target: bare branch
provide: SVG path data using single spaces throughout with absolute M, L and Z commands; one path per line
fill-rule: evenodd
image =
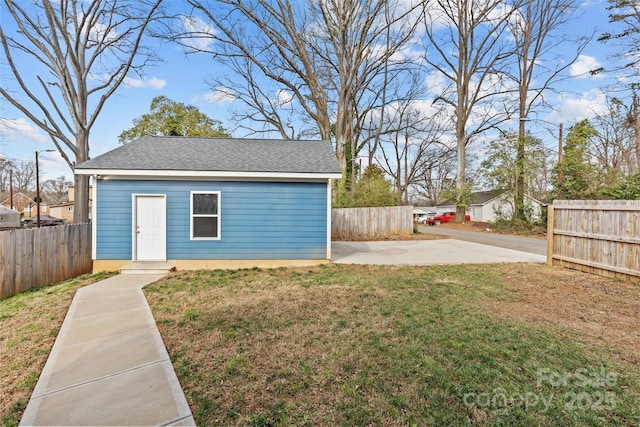
M 3 0 L 5 10 L 18 30 L 15 34 L 7 34 L 0 26 L 0 40 L 8 65 L 21 97 L 12 93 L 3 85 L 0 89 L 0 95 L 49 135 L 52 141 L 70 167 L 89 159 L 89 133 L 105 103 L 123 82 L 130 72 L 139 70 L 154 58 L 154 54 L 143 46 L 142 42 L 152 22 L 161 17 L 161 0 L 67 0 L 63 1 L 43 0 L 23 7 L 13 0 Z M 88 217 L 88 179 L 76 177 L 76 221 L 86 221 Z M 40 68 L 16 62 L 21 59 L 20 52 L 40 64 Z

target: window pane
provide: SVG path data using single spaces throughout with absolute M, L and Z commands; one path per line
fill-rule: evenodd
M 193 214 L 206 214 L 213 215 L 218 214 L 218 194 L 193 194 Z
M 197 237 L 204 238 L 202 237 L 214 238 L 218 237 L 217 235 L 218 221 L 218 217 L 193 217 L 193 237 Z

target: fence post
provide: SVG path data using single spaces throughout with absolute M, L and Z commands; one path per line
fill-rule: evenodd
M 552 267 L 553 263 L 554 236 L 554 228 L 555 214 L 553 205 L 549 205 L 547 209 L 548 209 L 547 216 L 547 265 Z

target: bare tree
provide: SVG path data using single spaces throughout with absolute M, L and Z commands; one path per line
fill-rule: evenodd
M 15 190 L 30 191 L 35 191 L 36 185 L 36 177 L 35 162 L 27 160 L 17 160 L 12 162 L 11 161 L 13 173 L 13 185 Z
M 631 107 L 627 111 L 627 116 L 626 125 L 633 130 L 634 140 L 632 145 L 633 145 L 635 153 L 636 171 L 640 170 L 640 101 L 638 95 L 638 85 L 631 85 L 632 97 Z
M 413 194 L 422 199 L 424 199 L 432 206 L 436 206 L 442 199 L 442 195 L 449 192 L 455 188 L 456 152 L 455 148 L 451 148 L 444 145 L 432 146 L 428 153 L 424 157 L 424 162 L 423 166 L 424 172 L 419 175 L 415 182 L 410 187 Z
M 593 74 L 605 71 L 610 71 L 620 72 L 632 78 L 637 83 L 640 60 L 640 3 L 636 0 L 608 0 L 609 20 L 612 24 L 619 24 L 621 28 L 612 32 L 606 32 L 599 37 L 598 41 L 610 43 L 619 46 L 619 51 L 612 55 L 610 64 L 606 69 L 603 67 L 596 70 L 591 70 Z
M 633 128 L 636 140 L 635 145 L 636 161 L 640 165 L 640 111 L 637 91 L 640 86 L 639 78 L 640 62 L 640 3 L 636 0 L 608 0 L 609 20 L 612 25 L 618 24 L 620 28 L 612 32 L 606 32 L 599 37 L 598 41 L 609 43 L 619 47 L 617 51 L 609 57 L 609 61 L 606 67 L 590 71 L 594 74 L 605 72 L 613 72 L 617 74 L 617 82 L 623 81 L 628 82 L 628 86 L 618 84 L 610 88 L 611 91 L 621 91 L 621 86 L 625 92 L 630 90 L 631 94 L 629 117 L 629 123 Z
M 388 91 L 390 79 L 411 79 L 413 68 L 410 61 L 393 58 L 409 45 L 413 38 L 419 22 L 415 13 L 420 6 L 405 7 L 401 2 L 386 0 L 325 0 L 317 3 L 321 13 L 323 29 L 322 34 L 318 39 L 325 42 L 316 43 L 316 50 L 331 70 L 333 90 L 336 102 L 335 131 L 337 153 L 345 167 L 347 183 L 355 181 L 355 170 L 354 163 L 361 150 L 366 146 L 366 141 L 362 141 L 362 123 L 368 113 L 376 108 L 384 113 L 385 105 L 397 102 L 406 102 L 407 98 L 416 99 L 410 96 L 413 86 L 407 82 L 407 92 L 403 93 L 396 87 L 392 93 Z
M 30 4 L 8 0 L 4 0 L 4 18 L 18 28 L 15 33 L 5 33 L 5 25 L 0 26 L 0 39 L 9 69 L 16 82 L 17 93 L 9 91 L 4 83 L 0 89 L 0 95 L 49 135 L 53 143 L 72 170 L 75 165 L 89 159 L 89 134 L 105 103 L 132 72 L 139 72 L 153 57 L 153 52 L 143 48 L 142 41 L 149 25 L 158 15 L 161 0 L 44 0 Z M 76 203 L 74 222 L 88 221 L 88 177 L 75 175 Z
M 564 73 L 579 57 L 591 37 L 582 37 L 577 40 L 568 37 L 563 31 L 574 17 L 576 9 L 575 0 L 529 0 L 518 6 L 508 23 L 509 32 L 515 43 L 515 58 L 517 58 L 517 74 L 512 75 L 518 90 L 518 116 L 519 120 L 517 153 L 515 167 L 516 180 L 513 219 L 526 219 L 524 207 L 525 177 L 529 175 L 524 170 L 526 163 L 526 121 L 533 108 L 544 107 L 544 93 L 553 90 L 553 84 L 568 77 Z M 571 49 L 559 49 L 567 43 L 571 43 Z
M 313 24 L 308 16 L 308 7 L 286 1 L 253 0 L 249 1 L 229 0 L 212 1 L 189 0 L 189 4 L 195 9 L 191 16 L 182 16 L 182 28 L 170 33 L 169 37 L 182 45 L 191 53 L 210 53 L 221 64 L 229 69 L 230 73 L 210 80 L 209 84 L 217 97 L 228 98 L 241 102 L 244 108 L 235 112 L 234 117 L 239 126 L 251 133 L 278 132 L 285 140 L 316 133 L 324 140 L 330 140 L 332 133 L 325 77 L 318 71 L 319 63 L 309 45 L 308 34 Z M 293 123 L 298 118 L 296 112 L 310 118 L 314 128 L 295 129 Z
M 12 176 L 12 170 L 14 166 L 12 161 L 4 157 L 0 157 L 0 193 L 4 192 L 9 191 L 10 185 L 10 180 Z
M 42 185 L 43 191 L 47 197 L 48 202 L 54 204 L 59 204 L 63 202 L 68 195 L 68 190 L 70 185 L 72 185 L 72 182 L 68 181 L 66 177 L 63 175 L 58 177 L 55 179 L 50 179 L 45 181 Z
M 325 0 L 321 1 L 259 0 L 223 0 L 212 2 L 201 0 L 188 0 L 198 14 L 183 18 L 186 30 L 171 37 L 195 52 L 209 52 L 233 73 L 210 82 L 217 95 L 234 99 L 243 103 L 244 111 L 236 114 L 239 125 L 255 131 L 255 127 L 243 123 L 259 124 L 261 132 L 278 132 L 284 139 L 317 134 L 323 139 L 335 141 L 337 155 L 345 171 L 345 177 L 350 181 L 355 175 L 354 161 L 365 144 L 360 139 L 361 126 L 368 113 L 393 100 L 384 98 L 378 90 L 386 79 L 396 76 L 412 62 L 406 59 L 398 60 L 394 57 L 409 45 L 415 32 L 420 14 L 415 12 L 422 5 L 408 6 L 397 0 Z M 203 43 L 202 39 L 215 41 L 212 47 Z
M 510 98 L 506 96 L 510 91 L 507 82 L 508 61 L 512 61 L 513 47 L 505 36 L 508 22 L 518 4 L 507 7 L 503 0 L 438 0 L 425 11 L 426 51 L 426 61 L 444 81 L 443 90 L 435 97 L 451 109 L 455 124 L 455 137 L 457 153 L 457 167 L 456 182 L 458 213 L 456 221 L 464 221 L 466 200 L 462 200 L 467 185 L 466 168 L 466 149 L 472 138 L 508 119 L 513 106 Z
M 441 145 L 441 138 L 443 130 L 437 117 L 429 117 L 409 102 L 395 106 L 391 106 L 386 109 L 383 131 L 384 135 L 379 144 L 379 162 L 384 170 L 394 181 L 397 192 L 406 204 L 409 200 L 409 187 L 418 183 L 424 174 L 428 173 L 436 160 L 432 156 L 438 152 L 434 147 Z
M 608 109 L 606 113 L 597 115 L 592 121 L 598 133 L 591 142 L 590 152 L 597 162 L 602 175 L 602 185 L 608 185 L 615 184 L 625 177 L 638 171 L 638 163 L 636 157 L 635 110 L 638 106 L 634 104 L 628 106 L 618 98 L 609 98 L 608 103 Z

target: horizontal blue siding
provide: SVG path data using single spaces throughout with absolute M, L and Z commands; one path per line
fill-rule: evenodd
M 123 260 L 132 259 L 132 194 L 166 194 L 167 217 L 167 259 L 325 259 L 327 252 L 327 186 L 325 182 L 235 182 L 99 180 L 97 184 L 97 260 L 114 259 Z M 202 240 L 190 241 L 190 191 L 221 191 L 221 239 L 216 241 Z

